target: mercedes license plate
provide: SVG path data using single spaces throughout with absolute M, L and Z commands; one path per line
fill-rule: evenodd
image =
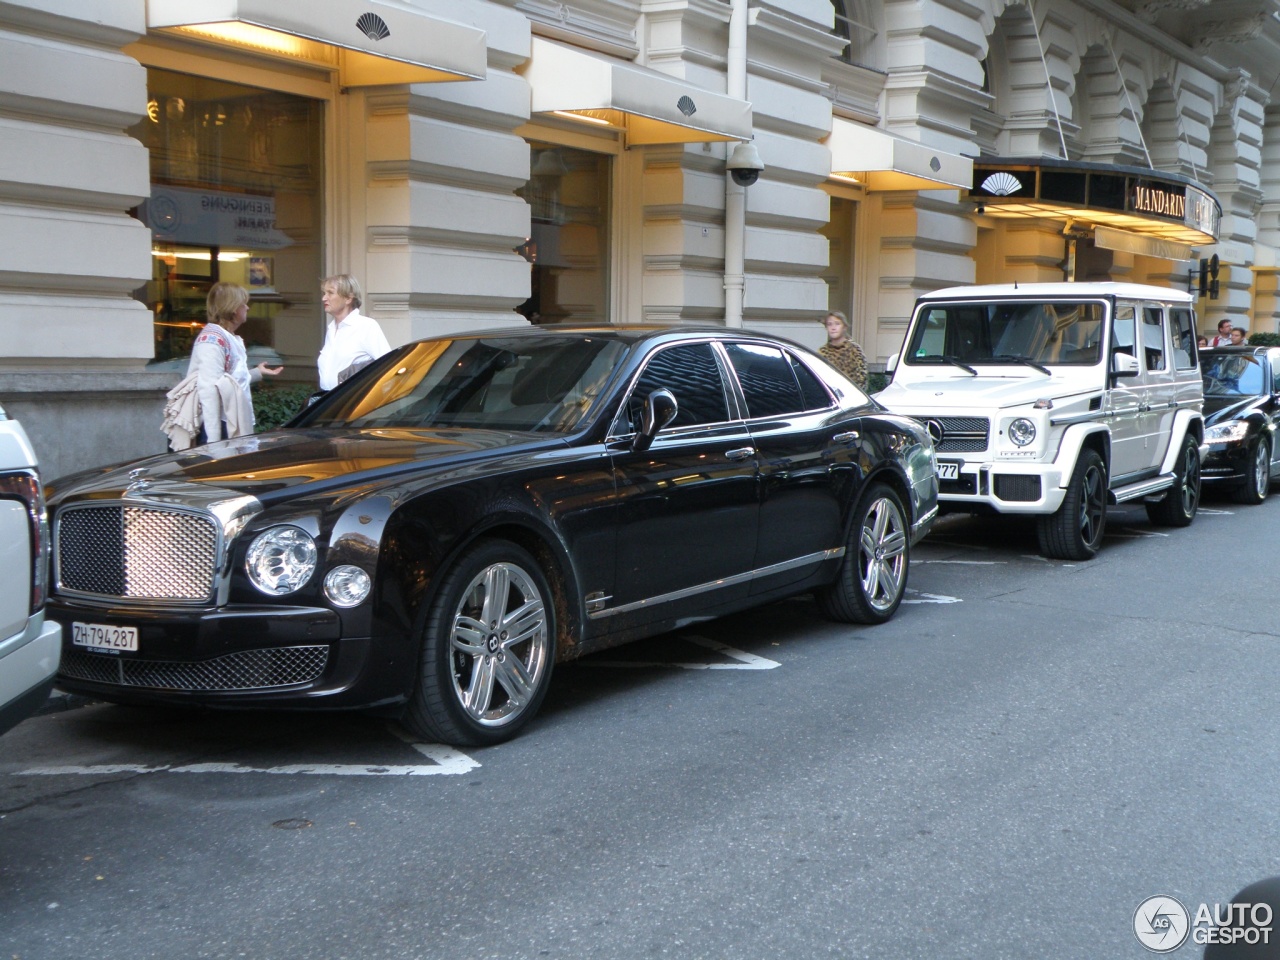
M 940 480 L 959 480 L 961 463 L 954 461 L 938 461 L 937 468 L 937 475 Z
M 136 627 L 119 626 L 77 622 L 73 622 L 72 641 L 74 645 L 105 651 L 138 651 L 138 631 Z

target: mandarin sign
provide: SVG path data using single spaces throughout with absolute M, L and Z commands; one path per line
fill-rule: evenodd
M 1164 217 L 1181 221 L 1185 220 L 1186 204 L 1185 190 L 1176 190 L 1135 180 L 1132 191 L 1131 208 L 1135 212 Z

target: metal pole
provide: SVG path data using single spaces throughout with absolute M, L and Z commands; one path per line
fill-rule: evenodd
M 743 327 L 743 313 L 745 278 L 745 188 L 735 182 L 726 169 L 725 176 L 725 256 L 724 277 L 726 326 L 738 328 Z M 727 92 L 730 97 L 745 100 L 747 95 L 747 0 L 731 0 L 727 65 Z

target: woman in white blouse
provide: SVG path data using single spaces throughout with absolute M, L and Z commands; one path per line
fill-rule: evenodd
M 331 390 L 361 367 L 390 351 L 390 346 L 377 322 L 361 314 L 362 292 L 358 281 L 350 275 L 342 274 L 326 278 L 322 283 L 322 302 L 324 310 L 329 317 L 324 344 L 318 358 L 319 385 L 322 390 Z

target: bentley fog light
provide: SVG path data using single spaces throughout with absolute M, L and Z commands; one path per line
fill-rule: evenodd
M 357 566 L 344 564 L 334 568 L 324 577 L 324 593 L 335 606 L 344 607 L 353 607 L 364 601 L 370 593 L 372 583 L 371 578 L 365 570 Z
M 296 591 L 308 581 L 316 568 L 317 550 L 313 539 L 305 531 L 293 526 L 275 526 L 258 535 L 251 544 L 246 559 L 246 570 L 257 589 L 270 595 L 279 596 Z
M 1037 433 L 1035 424 L 1031 420 L 1024 418 L 1017 418 L 1008 425 L 1008 435 L 1014 444 L 1021 447 L 1031 444 L 1035 439 Z
M 1244 421 L 1232 421 L 1227 423 L 1208 427 L 1205 431 L 1205 443 L 1223 443 L 1243 440 L 1247 437 L 1249 428 L 1248 423 Z

